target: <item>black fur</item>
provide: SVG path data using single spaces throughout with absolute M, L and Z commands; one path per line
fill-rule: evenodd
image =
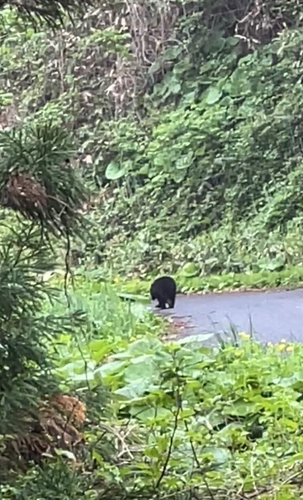
M 168 276 L 164 276 L 157 279 L 153 282 L 150 289 L 151 299 L 154 300 L 158 300 L 159 304 L 155 306 L 161 309 L 165 309 L 167 303 L 170 308 L 174 308 L 175 303 L 176 291 L 176 283 L 173 278 Z

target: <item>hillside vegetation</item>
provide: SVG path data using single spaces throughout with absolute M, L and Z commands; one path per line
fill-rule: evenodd
M 276 1 L 229 0 L 92 2 L 85 0 L 0 0 L 0 393 L 0 500 L 255 500 L 302 500 L 303 346 L 281 340 L 278 345 L 261 345 L 244 332 L 174 338 L 178 327 L 146 307 L 148 279 L 160 269 L 179 273 L 178 287 L 189 277 L 192 289 L 212 289 L 224 286 L 299 283 L 303 276 L 301 261 L 302 105 L 302 8 L 300 0 Z M 87 265 L 70 274 L 69 262 L 83 257 Z M 68 21 L 62 9 L 67 9 L 74 22 Z
M 73 164 L 81 167 L 92 193 L 92 205 L 88 207 L 92 228 L 82 248 L 88 260 L 111 267 L 115 272 L 142 275 L 159 271 L 176 272 L 191 262 L 189 275 L 276 271 L 302 263 L 302 185 L 303 181 L 302 146 L 302 20 L 303 6 L 297 1 L 272 0 L 264 3 L 245 0 L 162 2 L 142 0 L 137 2 L 111 2 L 90 10 L 83 21 L 70 24 L 56 34 L 42 26 L 36 31 L 6 8 L 1 13 L 1 78 L 2 126 L 20 121 L 51 120 L 63 125 L 74 134 L 78 150 Z

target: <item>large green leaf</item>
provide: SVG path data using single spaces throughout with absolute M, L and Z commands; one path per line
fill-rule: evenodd
M 206 101 L 206 103 L 210 105 L 214 104 L 219 101 L 222 95 L 222 91 L 220 90 L 215 87 L 210 87 L 207 92 Z
M 114 162 L 111 162 L 107 167 L 105 173 L 105 177 L 109 180 L 116 180 L 124 176 L 125 174 L 125 169 L 118 164 Z

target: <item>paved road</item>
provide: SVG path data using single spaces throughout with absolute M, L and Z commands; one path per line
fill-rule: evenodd
M 303 342 L 303 289 L 289 291 L 247 292 L 240 292 L 200 295 L 177 295 L 175 309 L 163 311 L 162 314 L 169 315 L 178 323 L 185 324 L 182 335 L 199 334 L 214 332 L 230 331 L 232 324 L 238 331 L 253 332 L 255 337 L 266 342 L 279 342 L 282 338 L 286 339 Z

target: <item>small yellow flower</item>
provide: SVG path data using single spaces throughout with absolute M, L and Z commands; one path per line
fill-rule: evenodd
M 284 345 L 286 344 L 281 344 L 281 343 L 277 345 L 277 351 L 280 352 L 284 351 L 286 346 Z
M 244 332 L 241 332 L 238 334 L 241 339 L 244 340 L 248 340 L 250 339 L 250 335 Z
M 292 345 L 290 345 L 286 347 L 286 351 L 289 352 L 293 352 L 294 350 L 294 346 Z

